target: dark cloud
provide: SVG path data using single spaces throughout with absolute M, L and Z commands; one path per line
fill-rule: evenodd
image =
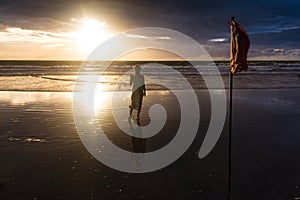
M 184 1 L 164 0 L 73 0 L 66 1 L 56 0 L 1 0 L 0 7 L 1 27 L 10 26 L 32 29 L 43 29 L 47 30 L 68 28 L 68 24 L 71 17 L 77 17 L 86 15 L 93 17 L 99 17 L 113 26 L 115 25 L 119 31 L 124 31 L 127 29 L 148 26 L 152 26 L 168 28 L 179 31 L 188 35 L 205 45 L 215 45 L 217 55 L 221 55 L 224 49 L 228 49 L 229 28 L 227 23 L 230 16 L 236 16 L 237 21 L 245 27 L 250 34 L 252 52 L 260 52 L 260 49 L 267 48 L 275 48 L 292 49 L 300 47 L 299 37 L 300 17 L 300 0 L 262 0 L 246 1 L 234 0 L 230 1 L 218 0 L 188 0 Z M 220 44 L 212 44 L 209 40 L 217 38 L 226 38 L 225 42 Z

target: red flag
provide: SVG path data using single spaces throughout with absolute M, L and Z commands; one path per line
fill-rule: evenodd
M 250 41 L 246 31 L 239 24 L 234 21 L 233 17 L 230 22 L 231 34 L 230 58 L 230 69 L 232 73 L 238 72 L 243 70 L 247 71 L 248 67 L 247 62 L 247 56 L 250 45 Z

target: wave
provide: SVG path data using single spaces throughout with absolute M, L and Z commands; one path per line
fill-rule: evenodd
M 81 70 L 80 77 L 77 77 L 81 62 L 76 63 L 40 62 L 31 62 L 23 63 L 19 62 L 13 63 L 5 63 L 0 60 L 0 90 L 5 91 L 38 91 L 73 92 L 75 83 L 83 83 L 87 82 L 91 83 L 102 84 L 107 91 L 121 90 L 122 91 L 130 90 L 129 81 L 129 76 L 119 80 L 122 75 L 132 68 L 132 63 L 125 62 L 116 64 L 109 67 L 105 72 L 101 73 L 103 70 L 100 65 L 94 64 Z M 234 84 L 235 88 L 246 89 L 255 89 L 300 88 L 300 61 L 258 61 L 255 62 L 249 61 L 249 70 L 245 72 L 240 72 L 234 75 Z M 147 90 L 166 90 L 158 84 L 147 84 L 151 82 L 161 83 L 163 85 L 167 82 L 172 84 L 179 90 L 184 88 L 175 80 L 173 74 L 164 70 L 154 63 L 150 65 L 144 65 L 141 72 L 145 75 Z M 206 85 L 198 71 L 190 65 L 180 62 L 164 63 L 172 66 L 171 67 L 182 74 L 190 83 L 194 89 L 206 89 Z M 228 84 L 229 70 L 229 62 L 215 62 L 219 70 L 224 82 L 226 88 Z M 212 70 L 212 63 L 203 62 L 196 66 L 205 74 L 213 78 L 215 75 Z M 90 80 L 89 76 L 95 76 Z M 100 77 L 99 79 L 94 77 Z

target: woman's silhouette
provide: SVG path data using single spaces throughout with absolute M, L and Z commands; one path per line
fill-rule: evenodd
M 130 85 L 133 85 L 132 90 L 131 101 L 131 105 L 129 106 L 130 110 L 130 117 L 132 117 L 132 115 L 133 109 L 137 110 L 137 118 L 139 121 L 139 118 L 142 106 L 143 97 L 146 96 L 146 91 L 144 79 L 144 76 L 140 74 L 141 68 L 138 64 L 133 67 L 134 69 L 135 74 L 131 75 L 130 76 Z

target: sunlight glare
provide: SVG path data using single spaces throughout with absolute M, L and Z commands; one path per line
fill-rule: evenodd
M 101 112 L 102 109 L 105 109 L 111 106 L 111 101 L 110 103 L 111 96 L 110 92 L 106 92 L 107 86 L 104 84 L 97 84 L 95 89 L 95 83 L 87 82 L 85 82 L 80 85 L 80 89 L 79 96 L 81 107 L 83 108 L 83 112 L 91 116 L 97 115 L 97 113 Z M 93 99 L 93 100 L 90 99 L 94 98 Z
M 91 19 L 85 18 L 80 20 L 79 21 L 80 25 L 81 25 L 80 29 L 76 34 L 77 43 L 84 52 L 89 53 L 93 50 L 104 41 L 108 39 L 111 35 L 105 28 L 106 24 L 106 22 L 101 22 L 95 19 Z
M 111 107 L 110 102 L 111 104 L 111 93 L 110 93 L 104 90 L 108 89 L 106 88 L 108 87 L 104 84 L 98 84 L 96 88 L 96 90 L 94 98 L 94 109 L 95 113 L 97 113 L 102 109 L 106 108 Z

